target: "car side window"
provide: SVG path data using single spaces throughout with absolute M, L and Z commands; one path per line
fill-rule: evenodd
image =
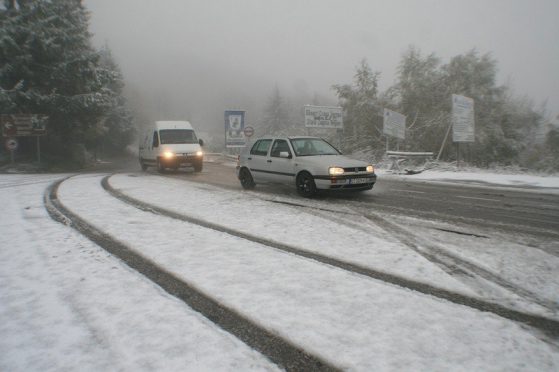
M 264 139 L 266 140 L 259 140 L 255 143 L 251 149 L 250 154 L 253 155 L 266 156 L 268 152 L 268 150 L 273 140 L 269 139 Z
M 287 152 L 291 156 L 291 152 L 288 145 L 287 141 L 282 139 L 277 139 L 272 146 L 271 152 L 270 156 L 275 157 L 280 157 L 280 153 L 283 152 Z

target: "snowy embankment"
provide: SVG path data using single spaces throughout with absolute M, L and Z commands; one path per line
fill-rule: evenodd
M 559 193 L 559 175 L 537 175 L 522 173 L 512 173 L 505 170 L 485 170 L 469 168 L 458 169 L 455 167 L 441 167 L 442 169 L 435 168 L 426 170 L 420 173 L 410 175 L 398 174 L 383 168 L 377 168 L 376 172 L 383 177 L 396 178 L 408 181 L 425 181 L 455 183 L 466 183 L 469 185 L 474 185 L 485 186 L 493 188 L 498 187 L 509 187 L 522 188 L 528 190 L 538 190 L 550 193 Z

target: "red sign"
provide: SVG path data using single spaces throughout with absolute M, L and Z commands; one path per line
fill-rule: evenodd
M 250 126 L 248 126 L 244 128 L 243 132 L 246 137 L 251 137 L 254 133 L 254 128 Z
M 14 151 L 17 149 L 18 145 L 18 141 L 14 138 L 10 138 L 5 141 L 6 148 L 10 151 Z

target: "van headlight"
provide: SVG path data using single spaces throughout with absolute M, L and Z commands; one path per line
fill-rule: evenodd
M 374 167 L 373 165 L 369 165 L 366 167 L 366 171 L 372 173 L 374 172 Z
M 329 170 L 329 175 L 334 176 L 339 176 L 344 174 L 344 169 L 340 167 L 330 167 Z
M 201 151 L 197 151 L 196 154 L 197 157 L 199 157 L 203 156 L 203 152 Z
M 164 153 L 163 151 L 163 157 L 166 159 L 170 159 L 176 156 L 175 155 L 173 152 L 169 151 L 165 151 Z

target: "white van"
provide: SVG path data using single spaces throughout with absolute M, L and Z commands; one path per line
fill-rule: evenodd
M 191 124 L 187 121 L 156 121 L 153 127 L 148 130 L 140 139 L 139 150 L 139 160 L 141 167 L 144 171 L 150 166 L 157 167 L 158 171 L 161 172 L 168 168 L 176 170 L 180 167 L 185 166 L 193 167 L 195 172 L 200 172 L 203 167 L 203 153 L 201 148 L 203 141 L 198 139 Z

